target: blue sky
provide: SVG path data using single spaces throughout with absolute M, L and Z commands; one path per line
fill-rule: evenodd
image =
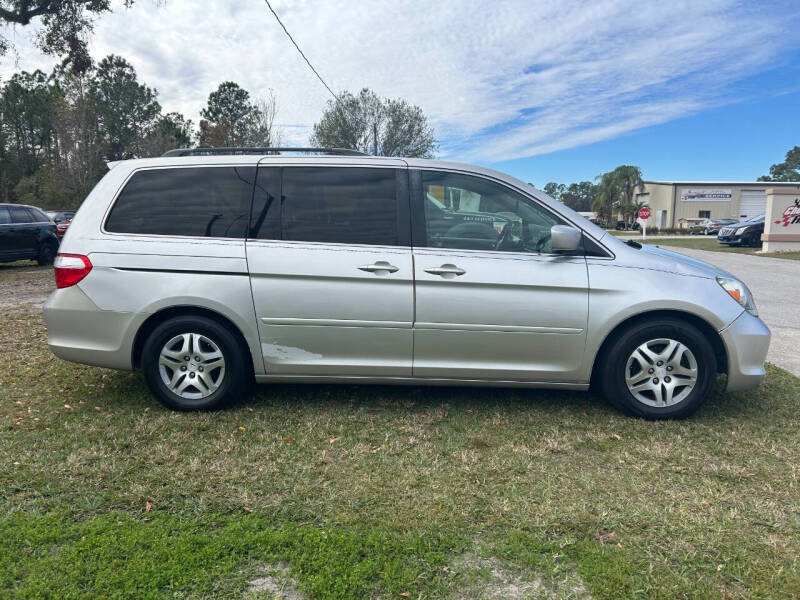
M 646 178 L 656 180 L 749 181 L 767 173 L 771 164 L 782 161 L 787 150 L 800 143 L 800 52 L 793 52 L 781 58 L 781 69 L 768 69 L 739 83 L 732 92 L 731 103 L 709 108 L 695 115 L 678 119 L 599 142 L 548 154 L 496 163 L 485 161 L 487 165 L 543 187 L 548 180 L 566 183 L 583 180 L 591 180 L 599 173 L 611 169 L 620 164 L 636 164 L 641 167 Z
M 648 179 L 751 180 L 764 173 L 800 140 L 800 0 L 450 0 L 441 3 L 428 0 L 272 0 L 273 6 L 316 68 L 334 90 L 357 91 L 367 86 L 383 97 L 404 99 L 423 108 L 440 140 L 440 158 L 493 166 L 541 186 L 552 180 L 567 183 L 591 178 L 620 164 L 638 164 Z M 261 0 L 170 0 L 164 3 L 138 0 L 127 10 L 121 0 L 112 0 L 113 11 L 98 18 L 89 48 L 96 61 L 111 52 L 125 57 L 136 69 L 140 80 L 157 89 L 164 111 L 178 111 L 196 122 L 210 92 L 225 80 L 236 81 L 257 99 L 272 91 L 278 103 L 277 119 L 285 145 L 303 144 L 331 97 L 305 64 Z M 51 69 L 55 59 L 40 54 L 33 41 L 37 26 L 0 30 L 16 46 L 16 54 L 0 58 L 0 80 L 20 69 Z

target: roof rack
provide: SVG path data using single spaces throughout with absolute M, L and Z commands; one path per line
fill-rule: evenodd
M 368 156 L 365 153 L 350 149 L 336 148 L 289 147 L 212 147 L 207 148 L 185 148 L 169 150 L 161 156 L 166 157 L 196 156 L 213 155 L 261 154 L 278 154 L 291 152 L 313 154 L 337 155 L 342 156 Z

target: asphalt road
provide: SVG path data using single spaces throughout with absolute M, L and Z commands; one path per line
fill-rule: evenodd
M 800 287 L 800 261 L 787 259 L 764 257 L 728 252 L 726 253 L 667 246 L 665 248 L 714 264 L 736 276 L 746 283 L 754 296 L 759 315 L 773 333 L 767 360 L 800 377 L 800 314 L 798 314 L 798 291 Z

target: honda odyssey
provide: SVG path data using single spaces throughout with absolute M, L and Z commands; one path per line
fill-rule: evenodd
M 671 252 L 617 239 L 532 186 L 490 169 L 440 161 L 366 156 L 343 150 L 311 150 L 301 155 L 270 149 L 173 150 L 163 157 L 110 163 L 110 170 L 87 197 L 65 235 L 54 266 L 57 286 L 44 307 L 50 348 L 57 356 L 74 362 L 126 370 L 140 368 L 152 393 L 166 406 L 176 410 L 216 409 L 244 396 L 251 382 L 324 382 L 517 386 L 578 390 L 595 388 L 627 414 L 653 419 L 684 417 L 695 411 L 709 393 L 718 373 L 726 374 L 726 390 L 744 390 L 760 385 L 770 337 L 745 283 L 711 265 Z

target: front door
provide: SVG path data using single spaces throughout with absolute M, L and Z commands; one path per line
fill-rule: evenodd
M 403 162 L 393 168 L 315 166 L 305 167 L 260 167 L 253 204 L 251 235 L 246 244 L 249 272 L 267 375 L 406 377 L 411 376 L 413 301 L 413 266 L 410 239 L 407 175 Z
M 582 365 L 588 314 L 588 279 L 584 256 L 554 254 L 550 246 L 550 227 L 563 221 L 532 199 L 497 182 L 484 178 L 451 172 L 425 170 L 411 178 L 415 189 L 415 245 L 416 308 L 413 373 L 415 377 L 487 380 L 575 382 Z

